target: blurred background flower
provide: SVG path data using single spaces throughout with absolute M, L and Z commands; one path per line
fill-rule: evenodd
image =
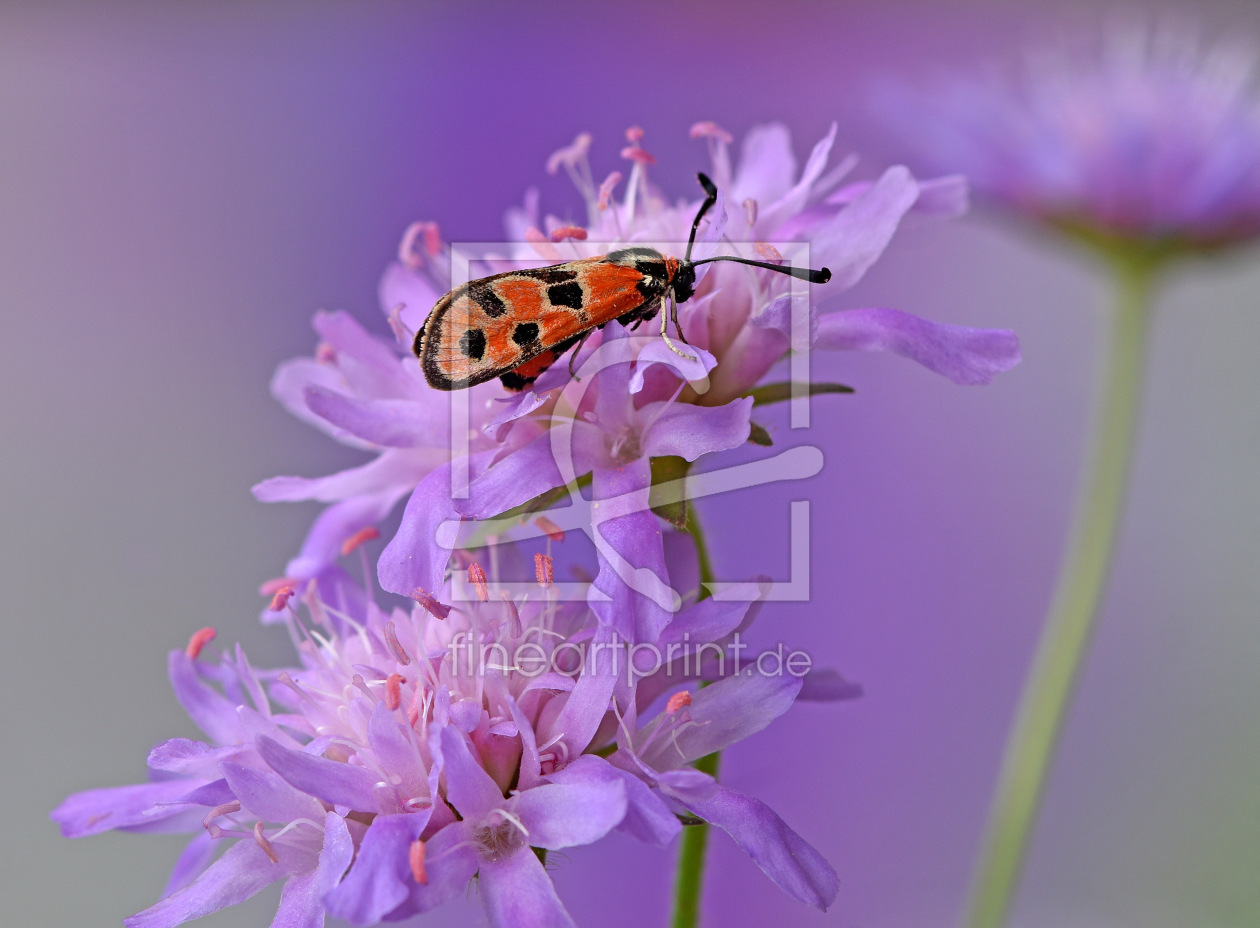
M 0 365 L 7 619 L 3 674 L 10 830 L 0 871 L 8 918 L 22 924 L 112 924 L 156 898 L 183 839 L 113 835 L 67 843 L 45 816 L 70 791 L 134 782 L 136 759 L 165 736 L 196 734 L 169 696 L 159 656 L 212 623 L 267 667 L 286 661 L 283 633 L 239 622 L 259 609 L 256 584 L 281 572 L 317 508 L 261 506 L 247 487 L 302 460 L 306 473 L 328 473 L 364 462 L 291 418 L 266 391 L 277 363 L 312 350 L 311 311 L 343 309 L 387 337 L 375 303 L 380 271 L 411 219 L 439 217 L 446 240 L 493 240 L 502 234 L 501 206 L 540 180 L 547 208 L 581 224 L 585 208 L 566 177 L 541 175 L 549 154 L 585 129 L 604 163 L 613 162 L 629 123 L 648 130 L 662 189 L 689 191 L 709 152 L 687 129 L 710 119 L 740 138 L 751 126 L 780 118 L 802 146 L 839 122 L 838 146 L 864 154 L 853 177 L 871 181 L 898 153 L 861 105 L 872 80 L 1005 56 L 1065 26 L 1097 26 L 1098 12 L 1047 4 L 719 5 L 460 9 L 267 3 L 247 7 L 10 5 L 0 12 L 0 234 L 7 363 Z M 763 488 L 705 507 L 716 560 L 734 578 L 767 569 L 762 553 L 736 545 L 750 523 L 785 551 L 790 500 L 812 499 L 812 601 L 766 607 L 757 630 L 764 643 L 788 637 L 864 684 L 865 698 L 839 707 L 802 706 L 725 757 L 727 782 L 766 800 L 836 867 L 842 886 L 828 914 L 799 910 L 733 845 L 715 841 L 705 909 L 712 924 L 954 925 L 959 915 L 1010 718 L 1050 594 L 1079 462 L 1097 335 L 1098 281 L 1063 255 L 969 218 L 901 235 L 849 297 L 951 323 L 1018 330 L 1026 360 L 985 391 L 963 390 L 889 356 L 819 353 L 814 377 L 855 385 L 857 396 L 828 398 L 828 431 L 769 422 L 777 442 L 818 444 L 828 464 L 810 484 Z M 1015 911 L 1019 926 L 1249 926 L 1260 911 L 1258 596 L 1260 423 L 1245 398 L 1257 395 L 1260 267 L 1245 251 L 1229 263 L 1187 265 L 1166 292 L 1150 361 L 1149 398 L 1118 565 Z M 557 888 L 580 925 L 664 923 L 671 861 L 616 837 L 557 867 Z M 1260 36 L 1260 14 L 1246 3 L 1195 3 L 1204 35 Z M 268 893 L 198 925 L 266 925 L 278 898 Z M 475 897 L 426 924 L 477 924 Z

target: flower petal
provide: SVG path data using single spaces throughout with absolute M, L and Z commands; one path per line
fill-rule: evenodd
M 750 430 L 749 420 L 753 401 L 751 397 L 743 397 L 721 406 L 700 406 L 682 403 L 652 403 L 640 410 L 640 418 L 652 423 L 642 439 L 644 455 L 648 457 L 676 455 L 693 462 L 704 454 L 741 447 L 748 439 Z
M 298 790 L 274 773 L 240 765 L 227 761 L 222 764 L 223 775 L 235 798 L 239 800 L 244 808 L 263 821 L 274 822 L 288 822 L 298 819 L 307 818 L 318 821 L 324 813 L 324 809 L 314 797 Z
M 237 706 L 204 682 L 197 672 L 196 661 L 180 650 L 171 651 L 168 658 L 168 675 L 177 699 L 195 724 L 213 740 L 221 745 L 235 744 L 241 742 L 244 736 L 237 713 Z
M 73 838 L 99 834 L 113 829 L 146 824 L 184 812 L 186 807 L 178 803 L 198 782 L 180 779 L 84 791 L 69 795 L 49 816 L 60 826 L 63 836 Z
M 442 730 L 441 743 L 447 783 L 446 798 L 456 809 L 464 821 L 475 823 L 483 821 L 492 810 L 503 808 L 505 801 L 502 792 L 489 775 L 471 756 L 468 742 L 452 726 Z
M 630 393 L 638 394 L 643 388 L 647 370 L 654 365 L 662 365 L 671 369 L 683 380 L 690 382 L 703 380 L 717 364 L 716 358 L 705 349 L 692 345 L 677 349 L 687 354 L 681 355 L 662 339 L 655 339 L 645 346 L 640 352 L 633 365 L 628 387 Z
M 483 861 L 480 868 L 479 887 L 490 925 L 494 928 L 577 928 L 556 894 L 554 884 L 533 852 L 526 846 L 495 861 Z
M 242 902 L 290 872 L 288 865 L 297 852 L 283 844 L 276 844 L 273 851 L 281 857 L 280 863 L 272 863 L 259 845 L 249 838 L 234 844 L 193 883 L 134 916 L 124 919 L 126 928 L 169 928 Z
M 779 887 L 795 898 L 825 911 L 835 899 L 839 884 L 838 876 L 821 854 L 783 822 L 768 806 L 753 798 L 729 789 L 719 786 L 711 798 L 689 804 L 690 811 L 726 831 L 736 842 Z
M 201 829 L 188 843 L 177 859 L 161 896 L 166 897 L 190 884 L 207 868 L 218 850 L 218 844 L 205 829 Z
M 437 465 L 443 457 L 441 450 L 429 449 L 410 450 L 388 449 L 366 464 L 321 477 L 307 478 L 292 476 L 273 477 L 256 484 L 251 491 L 257 500 L 264 502 L 299 501 L 311 499 L 326 502 L 333 502 L 361 495 L 394 492 L 401 494 Z
M 600 568 L 589 594 L 590 606 L 602 623 L 610 626 L 624 639 L 631 642 L 655 641 L 682 598 L 668 585 L 659 521 L 649 508 L 650 467 L 647 458 L 636 458 L 615 469 L 598 467 L 593 470 L 592 538 L 597 550 Z
M 358 925 L 375 925 L 407 900 L 415 883 L 409 864 L 409 846 L 419 838 L 430 817 L 426 814 L 378 815 L 367 830 L 351 867 L 339 884 L 325 895 L 325 904 L 330 914 Z
M 759 731 L 790 708 L 802 684 L 799 678 L 786 674 L 772 676 L 755 673 L 729 677 L 695 692 L 686 710 L 696 724 L 683 726 L 674 737 L 643 752 L 642 761 L 659 770 L 670 770 L 703 756 L 718 751 Z
M 317 871 L 311 871 L 291 876 L 284 885 L 276 914 L 271 924 L 271 928 L 323 928 L 325 912 L 320 896 L 319 877 Z
M 902 218 L 918 198 L 918 185 L 906 167 L 897 166 L 887 169 L 878 181 L 814 233 L 810 256 L 811 265 L 828 267 L 833 274 L 827 292 L 832 293 L 849 288 L 860 279 L 886 248 Z
M 820 318 L 816 348 L 835 350 L 888 351 L 907 357 L 961 385 L 987 384 L 999 373 L 1009 370 L 1019 363 L 1021 354 L 1017 336 L 1008 330 L 980 329 L 936 323 L 893 309 L 858 309 L 826 314 Z
M 343 805 L 362 812 L 383 812 L 375 787 L 378 778 L 365 768 L 285 748 L 270 738 L 259 736 L 256 742 L 260 755 L 274 771 L 298 790 L 334 805 Z
M 509 807 L 527 829 L 531 846 L 557 849 L 588 844 L 601 838 L 622 821 L 626 812 L 626 789 L 621 777 L 601 758 L 588 754 L 548 777 L 549 783 L 517 793 L 508 802 Z

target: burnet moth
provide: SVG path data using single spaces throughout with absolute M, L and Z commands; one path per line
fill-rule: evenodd
M 829 281 L 831 271 L 783 266 L 731 256 L 716 256 L 692 262 L 691 254 L 699 224 L 717 199 L 717 188 L 704 173 L 697 175 L 706 195 L 692 225 L 685 255 L 681 260 L 644 246 L 620 248 L 604 255 L 541 268 L 504 272 L 472 281 L 449 292 L 436 303 L 414 341 L 414 349 L 430 386 L 447 391 L 465 388 L 499 377 L 507 389 L 519 392 L 594 330 L 614 320 L 625 326 L 637 326 L 661 313 L 660 335 L 674 352 L 686 356 L 669 337 L 666 324 L 671 321 L 683 342 L 676 306 L 693 296 L 696 266 L 725 260 L 758 267 L 817 284 Z

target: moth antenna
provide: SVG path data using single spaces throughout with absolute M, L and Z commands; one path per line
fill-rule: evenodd
M 806 268 L 788 267 L 732 256 L 717 256 L 692 262 L 693 266 L 720 261 L 729 261 L 785 274 L 794 278 L 816 284 L 828 283 L 832 276 L 830 270 L 826 267 L 816 270 Z
M 703 173 L 698 173 L 699 182 L 706 193 L 706 197 L 699 210 L 693 222 L 683 262 L 690 262 L 691 255 L 699 224 L 709 209 L 715 204 L 717 197 L 717 188 L 708 176 Z

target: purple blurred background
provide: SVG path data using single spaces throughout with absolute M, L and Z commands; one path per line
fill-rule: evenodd
M 137 781 L 153 742 L 195 732 L 168 691 L 164 653 L 207 624 L 266 666 L 287 660 L 288 639 L 257 624 L 257 583 L 280 572 L 316 510 L 254 503 L 247 487 L 274 473 L 319 474 L 357 459 L 287 416 L 266 392 L 275 363 L 314 347 L 308 319 L 317 308 L 345 308 L 383 332 L 375 285 L 409 220 L 436 219 L 450 240 L 491 240 L 530 184 L 560 216 L 579 206 L 565 179 L 543 173 L 547 154 L 589 129 L 597 176 L 615 167 L 625 127 L 643 125 L 657 183 L 687 197 L 708 156 L 686 129 L 709 118 L 737 134 L 772 118 L 788 123 L 800 158 L 835 119 L 867 177 L 897 154 L 862 103 L 873 80 L 972 64 L 1100 18 L 1090 6 L 888 3 L 877 9 L 821 3 L 579 6 L 268 3 L 245 4 L 0 7 L 0 284 L 5 338 L 0 377 L 4 619 L 3 675 L 6 825 L 0 869 L 7 925 L 109 925 L 155 901 L 183 839 L 111 835 L 70 843 L 46 817 L 68 791 Z M 1057 569 L 1088 411 L 1104 281 L 1077 253 L 984 216 L 903 232 L 874 271 L 834 306 L 888 305 L 955 323 L 1016 328 L 1027 360 L 988 388 L 958 388 L 892 356 L 816 356 L 815 376 L 855 384 L 859 394 L 816 401 L 813 431 L 776 435 L 823 446 L 828 465 L 813 482 L 748 491 L 704 508 L 722 573 L 787 575 L 788 500 L 811 499 L 813 602 L 766 608 L 759 634 L 803 647 L 866 686 L 861 702 L 804 706 L 726 756 L 727 779 L 766 800 L 833 862 L 843 881 L 837 905 L 824 917 L 783 897 L 725 837 L 715 838 L 704 923 L 948 928 L 957 920 L 1008 724 Z M 1013 923 L 1018 926 L 1250 926 L 1260 923 L 1260 565 L 1259 258 L 1255 251 L 1181 269 L 1160 298 L 1132 496 L 1101 628 L 1066 733 Z M 673 855 L 616 838 L 563 859 L 555 879 L 582 925 L 664 925 Z M 1260 11 L 1252 4 L 1195 4 L 1171 11 L 1203 22 L 1205 34 L 1260 37 Z M 268 925 L 275 892 L 197 924 Z M 433 925 L 485 923 L 473 897 L 427 919 Z

